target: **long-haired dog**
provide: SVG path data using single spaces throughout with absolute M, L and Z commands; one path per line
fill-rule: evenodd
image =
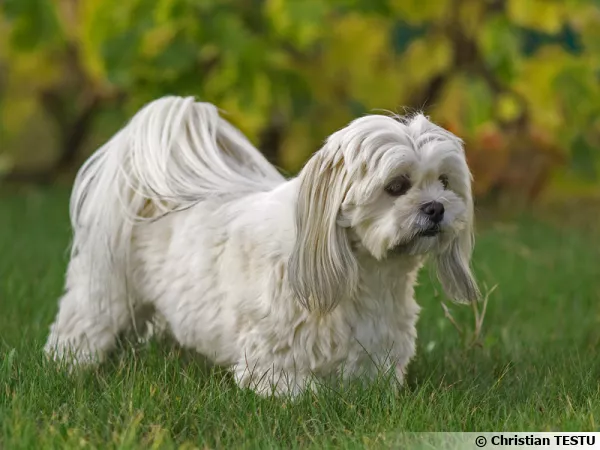
M 238 384 L 264 394 L 297 394 L 318 380 L 332 377 L 370 379 L 382 369 L 391 369 L 400 383 L 415 351 L 416 325 L 419 308 L 413 297 L 417 274 L 427 255 L 432 254 L 439 279 L 448 296 L 457 301 L 472 301 L 480 295 L 469 265 L 474 242 L 471 180 L 461 140 L 419 114 L 403 117 L 372 115 L 359 118 L 329 137 L 296 178 L 287 181 L 211 104 L 195 102 L 193 98 L 166 97 L 146 106 L 81 168 L 73 188 L 70 209 L 74 238 L 64 294 L 45 351 L 71 365 L 100 362 L 114 346 L 120 333 L 144 323 L 149 310 L 162 317 L 172 335 L 183 346 L 193 348 L 217 364 L 230 367 Z

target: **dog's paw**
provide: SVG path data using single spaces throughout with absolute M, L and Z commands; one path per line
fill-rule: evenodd
M 47 358 L 65 367 L 71 372 L 78 368 L 91 367 L 100 363 L 103 359 L 103 355 L 96 351 L 91 351 L 90 346 L 79 340 L 69 340 L 67 341 L 58 339 L 51 334 L 44 348 L 44 352 Z

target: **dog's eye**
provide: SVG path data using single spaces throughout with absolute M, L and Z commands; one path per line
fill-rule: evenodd
M 447 175 L 441 175 L 439 178 L 439 180 L 441 183 L 444 189 L 447 189 L 449 183 Z
M 385 186 L 385 192 L 392 196 L 400 196 L 405 194 L 411 187 L 410 179 L 406 176 L 402 176 L 394 179 L 389 183 Z

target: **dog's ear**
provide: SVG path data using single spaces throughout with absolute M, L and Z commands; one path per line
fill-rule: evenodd
M 474 245 L 474 238 L 473 223 L 474 219 L 473 204 L 470 194 L 467 200 L 467 220 L 466 227 L 458 233 L 457 237 L 453 240 L 445 251 L 437 255 L 435 262 L 438 278 L 446 294 L 454 301 L 458 303 L 468 303 L 476 301 L 480 298 L 480 292 L 471 269 L 471 257 Z
M 346 230 L 337 223 L 338 215 L 348 187 L 348 175 L 344 167 L 343 159 L 334 160 L 320 151 L 308 162 L 300 175 L 300 185 L 296 208 L 296 241 L 288 265 L 288 278 L 293 291 L 302 305 L 309 310 L 318 310 L 322 312 L 330 312 L 342 298 L 353 296 L 358 282 L 358 264 L 352 251 Z

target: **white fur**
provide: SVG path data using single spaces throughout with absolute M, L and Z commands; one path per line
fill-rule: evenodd
M 416 324 L 419 308 L 412 295 L 417 273 L 428 253 L 435 255 L 441 283 L 455 300 L 474 300 L 479 292 L 468 268 L 472 249 L 473 211 L 469 173 L 460 140 L 419 114 L 409 117 L 368 116 L 356 120 L 330 137 L 321 150 L 314 155 L 298 177 L 287 182 L 237 130 L 219 116 L 215 106 L 185 98 L 168 97 L 147 105 L 110 141 L 96 152 L 80 170 L 72 193 L 71 212 L 74 240 L 64 293 L 45 351 L 72 364 L 100 362 L 114 346 L 119 333 L 143 326 L 151 312 L 161 317 L 178 342 L 233 370 L 237 383 L 263 394 L 296 394 L 317 379 L 364 376 L 367 380 L 382 369 L 393 368 L 399 382 L 415 352 Z M 419 207 L 432 199 L 443 203 L 446 211 L 439 236 L 428 237 L 418 235 L 428 224 Z M 395 198 L 383 190 L 392 178 L 409 176 L 413 187 L 404 195 Z M 438 176 L 447 175 L 450 184 L 445 190 Z

